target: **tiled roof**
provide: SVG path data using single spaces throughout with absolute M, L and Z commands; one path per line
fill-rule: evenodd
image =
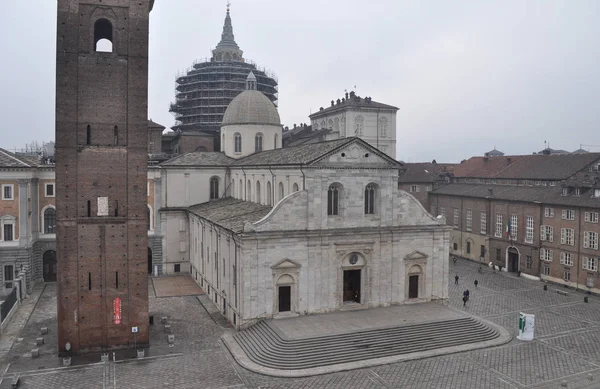
M 283 131 L 282 136 L 283 139 L 286 139 L 290 137 L 294 137 L 300 133 L 304 134 L 305 132 L 307 133 L 312 131 L 312 127 L 311 125 L 307 125 L 305 126 L 297 126 L 297 127 L 286 130 Z
M 551 204 L 571 206 L 591 207 L 600 208 L 600 198 L 596 198 L 592 197 L 592 191 L 585 192 L 578 196 L 571 195 L 563 196 L 561 186 L 550 187 L 530 186 L 481 185 L 473 184 L 449 184 L 440 187 L 429 193 L 436 194 L 465 197 L 484 198 L 525 202 L 539 202 L 545 204 Z
M 243 231 L 243 226 L 248 222 L 253 223 L 261 219 L 271 211 L 272 207 L 261 205 L 256 203 L 230 198 L 221 198 L 223 199 L 214 200 L 189 207 L 189 211 L 235 233 L 239 233 Z
M 357 97 L 351 97 L 347 99 L 342 103 L 333 105 L 318 111 L 309 116 L 310 119 L 321 117 L 323 114 L 327 114 L 333 111 L 341 110 L 352 107 L 371 108 L 398 110 L 398 108 L 393 106 L 381 103 L 356 96 Z
M 404 163 L 403 168 L 404 170 L 399 173 L 399 181 L 405 183 L 411 183 L 424 182 L 426 183 L 438 181 L 444 173 L 450 174 L 450 171 L 445 169 L 447 165 L 434 163 Z
M 166 127 L 153 121 L 149 119 L 148 122 L 148 128 L 158 128 L 165 129 Z
M 279 149 L 264 151 L 252 154 L 235 161 L 230 165 L 234 166 L 278 165 L 300 165 L 309 163 L 317 159 L 327 153 L 352 142 L 358 138 L 344 138 L 334 140 Z
M 221 152 L 190 152 L 174 158 L 162 163 L 161 166 L 228 166 L 235 160 L 227 156 Z
M 304 134 L 304 133 L 289 140 L 287 147 L 292 147 L 302 145 L 308 143 L 314 143 L 324 136 L 333 131 L 330 129 L 323 129 L 309 132 Z
M 454 167 L 454 177 L 490 178 L 513 179 L 560 180 L 568 178 L 574 174 L 600 158 L 600 153 L 589 153 L 587 154 L 535 155 L 530 155 L 487 157 L 474 157 Z
M 38 163 L 33 158 L 18 156 L 13 153 L 9 152 L 6 150 L 0 148 L 0 167 L 32 167 L 37 166 Z

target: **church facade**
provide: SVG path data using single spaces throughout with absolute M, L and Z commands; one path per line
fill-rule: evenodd
M 254 90 L 249 76 L 248 90 L 234 99 L 226 112 L 221 153 L 194 152 L 180 156 L 161 164 L 161 180 L 164 184 L 164 207 L 160 209 L 166 274 L 188 268 L 193 277 L 220 310 L 236 328 L 243 328 L 261 318 L 273 318 L 428 301 L 447 298 L 449 230 L 444 220 L 433 217 L 409 194 L 398 189 L 399 163 L 360 138 L 351 137 L 282 149 L 276 138 L 281 139 L 281 133 L 265 135 L 264 126 L 276 127 L 274 120 L 275 107 L 258 104 L 263 98 Z M 256 151 L 249 154 L 237 142 L 254 144 Z

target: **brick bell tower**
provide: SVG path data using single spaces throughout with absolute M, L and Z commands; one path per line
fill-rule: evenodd
M 149 344 L 147 260 L 147 107 L 149 15 L 154 0 L 58 0 L 56 103 L 56 185 L 58 279 L 57 277 L 58 347 L 60 354 L 76 353 L 134 347 L 133 326 L 139 330 L 135 335 L 138 347 Z

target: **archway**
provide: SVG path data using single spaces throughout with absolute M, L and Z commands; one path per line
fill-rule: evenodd
M 507 248 L 506 261 L 506 268 L 508 272 L 515 272 L 519 271 L 519 259 L 520 255 L 518 250 L 515 246 L 511 246 Z
M 148 249 L 148 274 L 152 274 L 153 267 L 152 260 L 152 250 L 149 246 Z
M 44 252 L 43 257 L 43 278 L 44 282 L 57 282 L 57 267 L 56 252 L 53 250 L 49 250 Z

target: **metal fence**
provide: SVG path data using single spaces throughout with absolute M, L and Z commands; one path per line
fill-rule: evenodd
M 4 321 L 10 312 L 17 300 L 17 287 L 13 287 L 12 291 L 7 295 L 5 299 L 0 305 L 0 310 L 1 322 L 5 322 Z

